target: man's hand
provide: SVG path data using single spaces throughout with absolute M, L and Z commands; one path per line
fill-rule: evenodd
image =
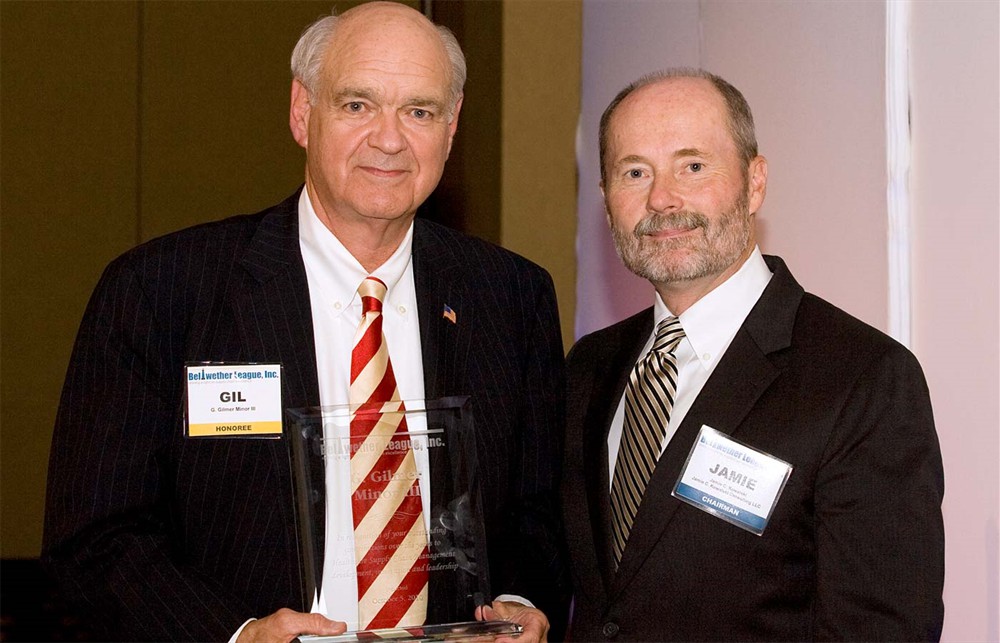
M 477 608 L 476 613 L 477 620 L 506 620 L 523 626 L 523 633 L 517 638 L 503 637 L 495 639 L 497 643 L 547 643 L 547 634 L 549 630 L 549 621 L 543 612 L 535 608 L 511 601 L 493 601 L 492 606 L 482 606 Z
M 248 623 L 237 638 L 237 643 L 289 643 L 298 636 L 303 634 L 324 635 L 333 635 L 340 634 L 346 631 L 346 623 L 328 619 L 318 613 L 303 613 L 283 608 L 268 616 Z

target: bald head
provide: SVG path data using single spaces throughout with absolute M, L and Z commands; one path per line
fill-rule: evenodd
M 638 90 L 671 79 L 700 79 L 709 82 L 724 102 L 728 117 L 728 128 L 737 147 L 745 170 L 758 153 L 753 117 L 749 105 L 741 92 L 723 78 L 702 69 L 692 68 L 670 68 L 642 76 L 619 92 L 605 110 L 600 120 L 599 133 L 599 143 L 602 183 L 607 179 L 606 170 L 609 131 L 612 118 L 622 102 Z
M 454 36 L 446 27 L 435 25 L 421 13 L 405 5 L 393 2 L 372 2 L 352 8 L 340 15 L 332 15 L 322 18 L 311 25 L 303 32 L 292 54 L 291 67 L 293 76 L 309 90 L 311 99 L 323 96 L 328 87 L 323 70 L 329 67 L 332 59 L 357 52 L 359 47 L 367 47 L 377 50 L 386 50 L 388 45 L 407 56 L 409 61 L 437 71 L 439 67 L 447 81 L 452 110 L 461 98 L 466 76 L 466 62 L 460 46 Z

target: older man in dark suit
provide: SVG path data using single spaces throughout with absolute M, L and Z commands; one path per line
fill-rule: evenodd
M 914 356 L 898 343 L 802 289 L 779 258 L 762 256 L 755 242 L 754 217 L 766 195 L 767 163 L 757 152 L 752 118 L 744 97 L 723 79 L 700 70 L 671 70 L 642 78 L 619 93 L 601 120 L 602 188 L 615 244 L 627 267 L 656 286 L 654 307 L 579 340 L 568 358 L 568 434 L 562 491 L 575 591 L 572 637 L 579 640 L 926 640 L 940 637 L 943 614 L 942 466 L 924 377 Z
M 385 563 L 391 552 L 415 551 L 386 540 L 382 556 L 362 556 L 355 526 L 378 511 L 385 531 L 367 530 L 363 536 L 395 537 L 388 527 L 407 517 L 407 543 L 425 539 L 417 481 L 406 494 L 381 494 L 370 508 L 359 503 L 359 494 L 336 486 L 344 481 L 427 478 L 411 448 L 384 453 L 373 468 L 357 473 L 353 455 L 349 468 L 328 469 L 325 575 L 321 597 L 302 597 L 287 440 L 193 439 L 185 436 L 186 363 L 281 364 L 281 404 L 284 408 L 471 395 L 482 492 L 492 588 L 503 597 L 478 614 L 521 622 L 529 640 L 544 639 L 548 623 L 541 607 L 557 618 L 565 607 L 558 584 L 561 541 L 554 499 L 558 435 L 563 413 L 563 359 L 553 288 L 546 271 L 508 251 L 419 219 L 414 213 L 438 183 L 456 131 L 465 77 L 465 61 L 455 38 L 403 4 L 372 3 L 323 19 L 306 31 L 294 51 L 290 120 L 293 137 L 307 152 L 305 187 L 284 202 L 261 212 L 191 228 L 142 245 L 114 261 L 101 279 L 83 321 L 65 384 L 52 449 L 43 559 L 49 569 L 107 637 L 125 640 L 290 640 L 298 634 L 333 634 L 351 628 L 420 624 L 428 612 L 426 558 Z

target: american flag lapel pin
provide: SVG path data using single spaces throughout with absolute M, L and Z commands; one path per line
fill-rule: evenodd
M 457 317 L 456 313 L 449 305 L 445 304 L 443 310 L 442 318 L 449 320 L 453 324 L 457 324 Z

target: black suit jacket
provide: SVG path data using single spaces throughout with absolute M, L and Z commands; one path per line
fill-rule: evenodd
M 908 641 L 939 638 L 943 619 L 942 590 L 943 579 L 942 466 L 925 381 L 916 359 L 898 343 L 816 297 L 803 292 L 779 258 L 765 258 L 774 275 L 662 455 L 643 499 L 618 571 L 614 570 L 609 538 L 610 513 L 607 434 L 629 373 L 653 328 L 652 308 L 580 340 L 568 357 L 568 429 L 562 493 L 575 593 L 571 637 L 578 640 L 804 640 L 837 639 Z M 756 536 L 670 496 L 701 425 L 707 425 L 795 466 L 763 536 Z
M 52 444 L 42 562 L 108 636 L 128 640 L 226 640 L 247 617 L 266 615 L 281 607 L 308 610 L 301 597 L 287 440 L 196 440 L 183 438 L 184 363 L 189 361 L 278 362 L 284 364 L 283 402 L 287 409 L 318 405 L 319 399 L 309 293 L 299 248 L 296 195 L 269 210 L 191 228 L 139 246 L 113 262 L 102 277 L 85 314 L 68 371 Z M 414 231 L 413 258 L 427 398 L 471 394 L 483 496 L 493 591 L 516 593 L 536 601 L 558 622 L 565 606 L 559 587 L 561 542 L 555 498 L 556 465 L 563 414 L 564 364 L 552 281 L 543 269 L 505 250 L 417 218 Z M 458 314 L 455 324 L 441 317 L 446 303 Z

